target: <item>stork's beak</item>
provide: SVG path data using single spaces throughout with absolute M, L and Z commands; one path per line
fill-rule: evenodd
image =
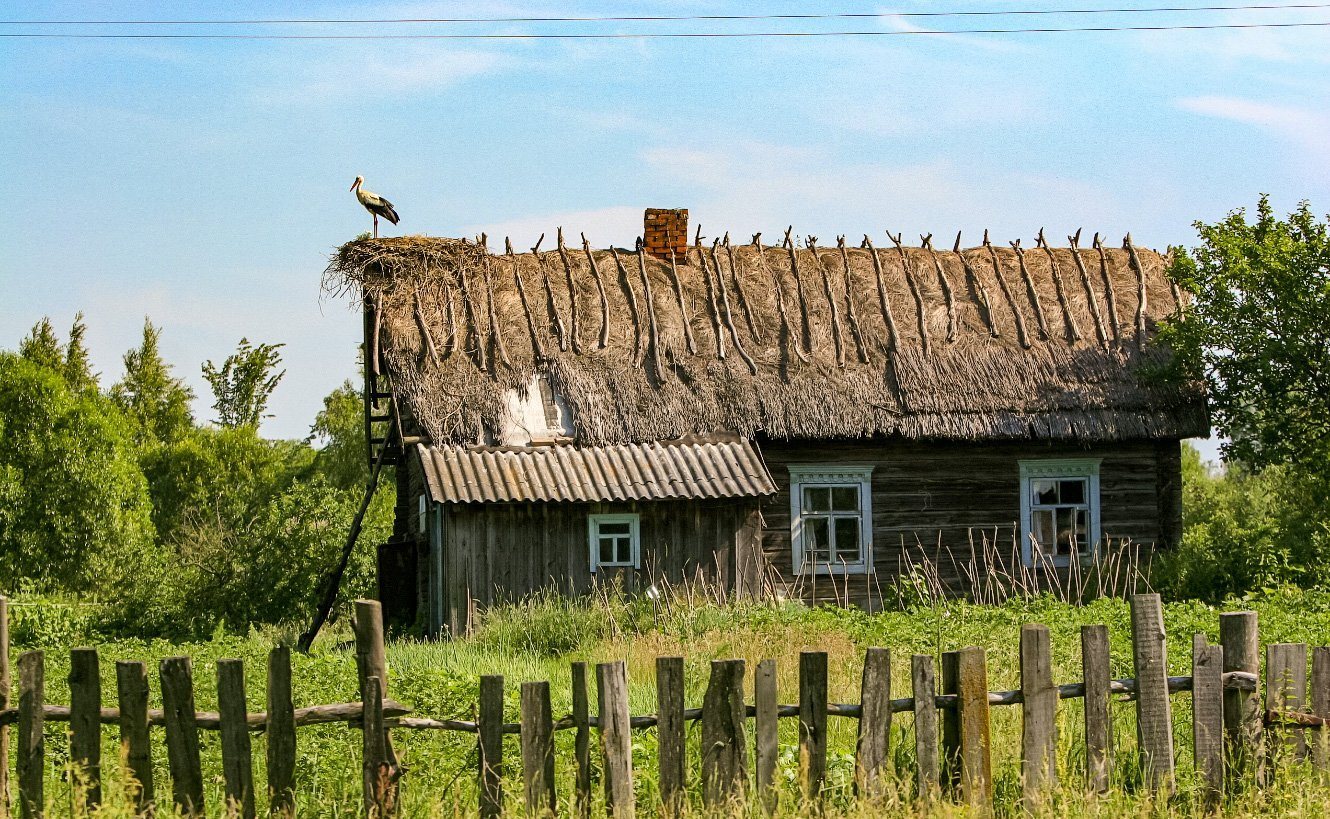
M 360 184 L 360 180 L 356 179 L 353 183 L 349 190 L 352 191 Z

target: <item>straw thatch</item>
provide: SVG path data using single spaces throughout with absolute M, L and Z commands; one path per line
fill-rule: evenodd
M 1198 388 L 1140 377 L 1142 371 L 1170 354 L 1152 341 L 1157 321 L 1177 310 L 1179 295 L 1166 276 L 1167 260 L 1155 252 L 1129 247 L 1056 248 L 989 245 L 954 251 L 881 242 L 858 247 L 807 239 L 798 246 L 787 236 L 783 245 L 697 244 L 673 264 L 636 251 L 564 247 L 520 254 L 492 255 L 482 244 L 444 238 L 410 237 L 354 241 L 338 249 L 325 280 L 330 289 L 365 299 L 379 312 L 382 362 L 403 410 L 437 443 L 491 442 L 503 411 L 503 390 L 525 387 L 538 372 L 546 375 L 569 407 L 577 443 L 594 444 L 655 441 L 720 431 L 794 439 L 852 438 L 873 435 L 959 439 L 1023 438 L 1101 440 L 1184 437 L 1207 433 L 1208 421 Z

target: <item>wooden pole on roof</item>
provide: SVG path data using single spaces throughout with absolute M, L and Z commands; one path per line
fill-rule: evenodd
M 522 305 L 531 338 L 533 353 L 537 360 L 543 359 L 545 355 L 539 333 L 537 329 L 533 312 L 528 301 L 520 270 L 519 264 L 509 239 L 505 237 L 506 256 L 509 258 L 520 301 Z
M 1052 249 L 1048 244 L 1044 236 L 1044 231 L 1041 227 L 1036 238 L 1037 246 L 1044 250 L 1049 260 L 1051 271 L 1051 275 L 1059 304 L 1063 312 L 1068 332 L 1073 342 L 1083 338 L 1061 281 L 1060 268 Z
M 846 314 L 852 337 L 855 342 L 860 362 L 866 364 L 870 362 L 870 357 L 868 349 L 856 311 L 853 298 L 853 279 L 844 235 L 838 235 L 837 240 L 838 248 L 841 256 L 844 278 L 846 309 Z
M 681 279 L 678 269 L 674 242 L 671 231 L 667 226 L 666 235 L 667 244 L 670 249 L 669 258 L 669 268 L 674 291 L 681 318 L 681 322 L 687 351 L 694 356 L 698 352 L 689 317 Z
M 1103 318 L 1092 285 L 1088 271 L 1080 252 L 1078 245 L 1082 229 L 1078 228 L 1075 234 L 1067 236 L 1071 254 L 1076 264 L 1087 297 L 1087 301 L 1095 326 L 1096 334 L 1102 346 L 1108 346 L 1108 337 Z
M 1025 261 L 1024 251 L 1020 245 L 1020 239 L 1010 243 L 1016 254 L 1020 271 L 1036 315 L 1037 322 L 1041 338 L 1046 339 L 1051 337 L 1044 314 L 1037 289 Z
M 437 369 L 440 363 L 439 354 L 424 316 L 420 295 L 418 290 L 412 292 L 413 308 L 413 316 L 422 340 L 423 351 L 428 355 L 429 359 Z
M 556 238 L 557 250 L 564 268 L 570 303 L 570 329 L 571 345 L 574 352 L 580 355 L 581 351 L 578 328 L 578 297 L 571 264 L 563 238 L 562 227 L 557 227 Z
M 474 344 L 477 367 L 483 371 L 487 369 L 487 360 L 474 298 L 471 293 L 464 264 L 457 267 L 458 280 L 468 324 L 468 343 Z
M 716 343 L 717 357 L 723 361 L 727 355 L 718 301 L 717 290 L 712 280 L 710 270 L 707 264 L 705 251 L 701 242 L 700 224 L 695 235 L 695 248 L 698 255 L 699 269 L 703 274 L 706 285 L 706 291 L 713 332 Z
M 645 247 L 643 241 L 639 237 L 636 249 L 640 278 L 642 283 L 648 321 L 648 354 L 651 361 L 652 372 L 658 384 L 664 381 L 664 371 L 662 363 L 662 354 L 654 301 L 645 260 Z
M 1092 246 L 1097 252 L 1100 265 L 1100 274 L 1104 283 L 1109 319 L 1109 326 L 1112 331 L 1112 339 L 1116 343 L 1121 341 L 1121 326 L 1117 308 L 1116 295 L 1114 283 L 1109 267 L 1106 250 L 1099 233 L 1096 232 L 1093 238 Z
M 539 248 L 544 238 L 543 232 L 535 245 L 531 248 L 531 252 L 541 273 L 544 290 L 547 298 L 547 310 L 551 326 L 553 327 L 561 350 L 567 352 L 569 345 L 568 332 L 559 313 L 558 306 L 554 296 L 549 274 L 544 259 L 540 254 Z
M 880 258 L 869 237 L 865 233 L 861 246 L 867 250 L 872 261 L 875 275 L 880 310 L 888 336 L 889 349 L 895 350 L 899 342 L 897 330 L 891 308 Z
M 1138 303 L 1136 315 L 1137 346 L 1144 348 L 1146 339 L 1146 326 L 1147 304 L 1146 276 L 1137 252 L 1131 241 L 1130 232 L 1124 238 L 1123 246 L 1128 252 L 1130 264 L 1136 271 L 1138 279 Z
M 806 239 L 806 245 L 821 273 L 824 293 L 829 307 L 833 346 L 837 365 L 841 367 L 845 365 L 844 348 L 839 313 L 830 280 L 829 272 L 818 254 L 816 243 L 817 237 L 809 235 Z
M 721 240 L 714 240 L 710 253 L 712 266 L 714 266 L 722 310 L 722 319 L 731 336 L 736 352 L 748 367 L 752 375 L 758 374 L 756 364 L 745 350 L 734 323 L 724 278 L 724 272 L 716 254 L 716 250 Z
M 758 263 L 770 279 L 773 285 L 780 322 L 780 344 L 786 344 L 792 340 L 793 334 L 784 298 L 784 289 L 778 276 L 768 266 L 765 259 L 765 250 L 760 241 L 761 232 L 753 235 L 752 242 Z M 801 348 L 796 340 L 790 347 L 801 361 L 807 364 L 810 360 Z
M 978 275 L 976 270 L 962 251 L 960 246 L 962 233 L 958 230 L 952 251 L 960 261 L 967 278 L 973 285 L 978 296 L 983 316 L 986 324 L 992 337 L 1000 337 L 1000 332 L 995 321 L 992 302 L 986 287 Z
M 494 300 L 491 270 L 491 257 L 487 250 L 484 259 L 483 272 L 486 306 L 487 320 L 489 324 L 491 342 L 493 349 L 491 360 L 497 372 L 497 361 L 501 361 L 506 366 L 511 369 L 512 365 L 508 356 L 503 336 L 503 331 L 498 322 Z
M 995 249 L 989 239 L 989 232 L 985 230 L 982 244 L 987 250 L 989 254 L 994 273 L 1004 297 L 1013 313 L 1018 341 L 1022 347 L 1028 349 L 1031 345 L 1022 312 L 1003 275 L 1001 264 Z
M 606 289 L 594 255 L 591 250 L 589 243 L 583 232 L 581 236 L 583 252 L 588 262 L 598 293 L 601 310 L 601 324 L 597 348 L 602 349 L 608 347 L 610 318 L 610 309 Z
M 617 248 L 611 247 L 611 253 L 616 265 L 616 269 L 620 279 L 620 284 L 626 293 L 634 328 L 634 345 L 633 366 L 641 366 L 645 354 L 641 312 L 628 272 L 619 256 Z
M 932 246 L 932 234 L 921 235 L 921 246 L 928 252 L 936 273 L 943 294 L 947 312 L 948 325 L 947 338 L 948 343 L 955 341 L 958 331 L 958 321 L 955 296 L 949 280 L 947 277 L 939 256 Z
M 915 302 L 918 320 L 918 327 L 923 353 L 928 356 L 930 347 L 926 321 L 926 314 L 922 294 L 914 277 L 910 263 L 901 240 L 903 235 L 899 233 L 893 236 L 889 230 L 887 235 L 897 249 L 901 262 L 904 275 Z
M 762 341 L 760 330 L 755 324 L 748 299 L 742 283 L 742 278 L 739 274 L 735 251 L 729 240 L 729 235 L 727 231 L 723 239 L 723 243 L 729 262 L 731 275 L 738 301 L 744 316 L 746 325 L 753 340 L 758 342 Z
M 785 230 L 784 244 L 787 249 L 791 270 L 796 286 L 796 298 L 799 304 L 801 315 L 801 332 L 803 349 L 811 355 L 814 351 L 814 343 L 811 331 L 811 322 L 797 258 L 797 251 L 791 237 L 792 225 Z

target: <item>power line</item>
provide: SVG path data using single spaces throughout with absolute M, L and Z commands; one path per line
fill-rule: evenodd
M 724 39 L 866 37 L 1026 34 L 1222 30 L 1229 29 L 1282 29 L 1330 26 L 1330 21 L 1278 23 L 1058 27 L 1036 28 L 988 28 L 933 30 L 927 29 L 883 31 L 705 32 L 555 33 L 446 34 L 179 34 L 134 33 L 130 34 L 0 32 L 0 38 L 53 39 L 151 39 L 174 40 L 535 40 Z
M 1128 14 L 1321 9 L 1330 8 L 1330 4 L 1299 3 L 1295 4 L 1250 4 L 1228 5 L 1053 9 L 963 10 L 896 12 L 792 13 L 760 14 L 590 16 L 535 17 L 371 18 L 343 19 L 283 18 L 168 20 L 0 20 L 0 25 L 103 25 L 324 25 L 353 24 L 449 24 L 643 22 L 793 20 L 973 17 L 1004 16 Z

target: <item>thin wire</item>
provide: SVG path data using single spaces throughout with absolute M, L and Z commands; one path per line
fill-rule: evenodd
M 59 39 L 146 39 L 189 40 L 521 40 L 674 39 L 805 38 L 1011 34 L 1034 34 L 1104 32 L 1188 31 L 1232 29 L 1274 29 L 1330 26 L 1330 21 L 1311 22 L 1126 26 L 936 30 L 777 32 L 576 33 L 437 34 L 349 34 L 345 35 L 183 34 L 0 33 L 1 38 Z
M 1295 4 L 1249 4 L 1233 5 L 1055 9 L 965 10 L 899 12 L 680 15 L 521 17 L 396 18 L 326 19 L 279 18 L 218 20 L 0 20 L 0 25 L 294 25 L 349 24 L 432 24 L 586 22 L 735 21 L 768 20 L 863 19 L 900 17 L 909 18 L 1044 15 L 1080 15 L 1314 9 L 1330 8 L 1330 4 L 1299 3 Z

